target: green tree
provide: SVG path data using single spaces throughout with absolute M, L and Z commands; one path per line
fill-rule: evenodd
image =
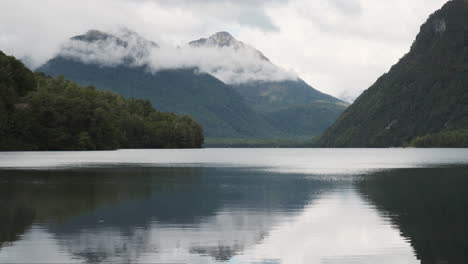
M 128 99 L 108 91 L 99 91 L 93 87 L 82 87 L 61 77 L 53 78 L 40 73 L 34 74 L 13 58 L 0 53 L 0 111 L 0 150 L 102 150 L 122 148 L 197 148 L 203 145 L 203 135 L 202 128 L 188 116 L 181 117 L 175 114 L 158 112 L 154 109 L 149 101 L 138 99 Z

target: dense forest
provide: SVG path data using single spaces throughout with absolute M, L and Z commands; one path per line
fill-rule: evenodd
M 201 126 L 189 117 L 168 113 L 159 112 L 154 109 L 149 101 L 137 99 L 128 99 L 108 91 L 100 91 L 93 87 L 82 87 L 61 77 L 53 78 L 40 73 L 33 73 L 20 62 L 13 57 L 7 56 L 0 51 L 0 150 L 108 150 L 122 148 L 198 148 L 202 146 L 204 139 Z
M 461 129 L 459 130 L 448 131 L 431 134 L 414 139 L 410 144 L 411 147 L 426 148 L 468 148 L 468 129 Z

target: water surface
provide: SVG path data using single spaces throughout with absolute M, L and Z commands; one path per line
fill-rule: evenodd
M 468 211 L 468 150 L 438 149 L 434 150 L 402 149 L 375 150 L 369 149 L 207 149 L 203 150 L 128 150 L 104 152 L 0 152 L 0 263 L 276 263 L 466 263 L 468 251 L 467 233 Z

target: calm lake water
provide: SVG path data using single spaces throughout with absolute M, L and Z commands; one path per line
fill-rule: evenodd
M 106 152 L 0 152 L 0 263 L 262 263 L 266 264 L 355 263 L 383 264 L 392 263 L 414 263 L 435 264 L 468 263 L 468 150 L 436 149 L 431 150 L 409 149 L 205 149 L 201 150 L 126 150 Z

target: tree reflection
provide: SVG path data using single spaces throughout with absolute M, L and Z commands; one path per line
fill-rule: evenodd
M 256 170 L 225 168 L 121 168 L 60 170 L 44 171 L 38 170 L 22 171 L 18 170 L 0 171 L 0 202 L 3 209 L 0 214 L 0 243 L 11 242 L 19 239 L 21 235 L 34 224 L 40 223 L 52 234 L 63 249 L 77 258 L 89 263 L 114 262 L 134 262 L 145 252 L 158 252 L 161 247 L 181 247 L 187 254 L 210 257 L 213 261 L 224 262 L 241 253 L 248 247 L 258 243 L 265 237 L 279 218 L 301 210 L 315 198 L 332 187 L 332 183 L 316 180 L 305 180 L 304 175 L 272 173 Z M 161 236 L 164 241 L 153 241 Z M 151 237 L 151 233 L 156 233 L 157 237 Z
M 14 241 L 34 223 L 64 223 L 82 214 L 119 201 L 147 196 L 166 182 L 170 182 L 171 172 L 166 170 L 155 170 L 140 168 L 115 168 L 110 169 L 56 170 L 47 171 L 43 170 L 0 170 L 0 222 L 0 244 Z M 193 174 L 193 170 L 186 169 L 185 174 Z M 160 177 L 151 177 L 157 173 Z M 191 176 L 191 180 L 197 179 Z
M 381 172 L 368 176 L 358 183 L 358 188 L 364 197 L 374 204 L 385 217 L 400 230 L 402 235 L 410 242 L 422 264 L 463 263 L 468 263 L 468 194 L 466 190 L 468 183 L 468 167 L 447 167 L 441 168 L 407 169 Z

